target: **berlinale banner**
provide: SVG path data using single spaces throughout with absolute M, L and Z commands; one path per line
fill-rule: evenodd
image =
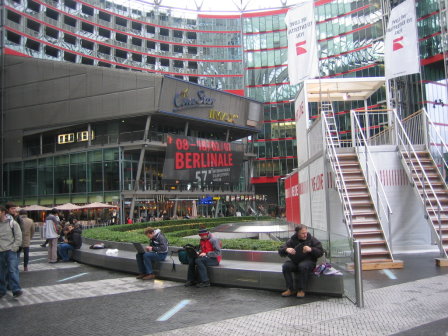
M 316 35 L 316 27 L 314 15 L 314 1 L 306 1 L 299 4 L 295 7 L 288 10 L 285 20 L 287 27 L 288 49 L 288 73 L 291 85 L 295 85 L 304 80 L 314 78 L 319 76 Z
M 384 46 L 385 62 L 385 75 L 386 79 L 390 79 L 401 76 L 418 73 L 420 69 L 417 32 L 415 4 L 415 0 L 407 0 L 392 9 L 387 26 Z
M 239 181 L 243 158 L 243 145 L 214 140 L 194 138 L 194 137 L 168 135 L 167 140 L 167 147 L 165 161 L 163 171 L 163 180 L 174 180 L 182 182 L 197 182 L 200 184 L 214 185 L 227 184 L 237 184 Z

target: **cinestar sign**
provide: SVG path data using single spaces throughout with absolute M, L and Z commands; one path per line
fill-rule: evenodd
M 174 111 L 176 111 L 190 108 L 203 107 L 212 107 L 214 104 L 214 99 L 206 96 L 205 92 L 202 90 L 197 91 L 196 97 L 188 97 L 189 90 L 188 88 L 183 90 L 179 93 L 176 93 L 174 97 Z

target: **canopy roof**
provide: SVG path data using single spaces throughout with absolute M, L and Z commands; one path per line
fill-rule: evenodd
M 53 209 L 51 208 L 46 207 L 39 205 L 30 205 L 23 208 L 21 209 L 28 211 L 47 211 Z
M 94 203 L 83 205 L 85 206 L 81 206 L 81 208 L 86 209 L 104 208 L 117 208 L 117 206 L 116 205 L 112 205 L 99 202 L 94 202 Z
M 366 100 L 385 84 L 385 80 L 384 77 L 368 77 L 364 78 L 343 78 L 321 79 L 305 80 L 305 88 L 308 102 L 335 101 L 345 101 Z
M 65 203 L 67 204 L 60 205 L 55 207 L 55 209 L 64 211 L 77 210 L 83 208 L 81 207 L 71 203 Z

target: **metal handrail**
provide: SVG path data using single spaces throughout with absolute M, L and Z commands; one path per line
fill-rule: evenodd
M 321 116 L 325 127 L 325 132 L 327 135 L 325 137 L 329 151 L 329 156 L 335 175 L 336 186 L 338 186 L 338 193 L 344 208 L 344 215 L 346 222 L 347 227 L 350 238 L 353 238 L 353 224 L 352 226 L 353 211 L 348 195 L 348 191 L 342 174 L 342 170 L 338 159 L 335 145 L 331 136 L 331 132 L 328 123 L 327 116 L 321 112 Z
M 437 162 L 432 154 L 432 150 L 436 150 L 442 162 L 442 168 L 445 167 L 445 170 L 448 171 L 448 163 L 445 159 L 443 155 L 444 153 L 448 153 L 448 147 L 439 132 L 438 127 L 434 124 L 429 115 L 425 109 L 422 110 L 425 115 L 428 122 L 429 129 L 428 130 L 430 149 L 429 153 L 434 161 Z M 440 169 L 439 168 L 439 172 L 446 189 L 447 187 L 446 182 Z M 436 139 L 432 140 L 433 131 L 436 135 Z M 439 144 L 443 148 L 442 152 L 439 148 Z M 435 146 L 431 146 L 432 143 Z
M 364 149 L 366 157 L 366 171 L 362 170 L 367 183 L 367 185 L 371 195 L 372 195 L 373 188 L 370 183 L 369 166 L 372 170 L 375 177 L 375 188 L 378 201 L 373 203 L 378 215 L 381 209 L 386 214 L 389 231 L 389 241 L 386 240 L 389 250 L 391 245 L 391 220 L 392 210 L 382 183 L 375 164 L 365 135 L 363 131 L 358 117 L 356 111 L 352 110 L 351 112 L 355 122 L 353 135 L 355 138 L 355 150 L 361 163 L 360 151 L 359 150 L 361 145 L 364 144 Z M 379 222 L 383 232 L 384 232 L 383 219 L 380 215 L 379 218 Z M 377 194 L 379 189 L 382 197 Z
M 412 177 L 412 171 L 413 169 L 418 182 L 421 183 L 423 196 L 419 191 L 418 194 L 422 200 L 429 219 L 431 213 L 435 216 L 437 216 L 439 227 L 439 231 L 438 233 L 433 224 L 432 226 L 438 238 L 440 252 L 442 256 L 447 257 L 447 253 L 443 247 L 441 225 L 441 210 L 443 209 L 439 199 L 433 188 L 424 168 L 408 135 L 395 110 L 393 110 L 394 125 L 397 125 L 396 132 L 397 139 L 402 146 L 408 156 L 409 164 L 405 165 L 405 169 L 407 170 L 410 177 Z M 428 197 L 431 196 L 427 190 L 428 188 L 432 192 L 435 202 Z M 411 153 L 415 158 L 417 165 L 412 161 Z M 416 168 L 420 168 L 422 177 L 419 175 Z M 427 209 L 430 208 L 431 212 Z M 412 170 L 409 166 L 412 166 Z M 429 207 L 426 205 L 429 204 Z

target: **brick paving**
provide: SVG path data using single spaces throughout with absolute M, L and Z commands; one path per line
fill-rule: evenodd
M 207 336 L 212 335 L 314 335 L 364 335 L 368 336 L 389 335 L 417 327 L 421 325 L 448 318 L 448 275 L 434 277 L 382 288 L 365 291 L 365 309 L 358 308 L 346 299 L 333 299 L 273 310 L 256 314 L 174 330 L 167 332 L 151 334 L 168 336 L 183 335 Z M 440 330 L 440 335 L 447 335 L 447 330 Z

